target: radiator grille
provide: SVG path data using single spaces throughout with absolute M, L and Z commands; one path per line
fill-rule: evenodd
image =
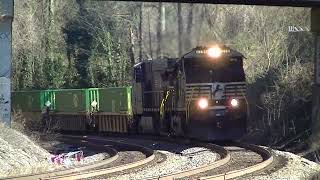
M 236 83 L 226 83 L 225 85 L 225 89 L 224 98 L 244 98 L 246 93 L 246 86 L 245 82 L 238 82 Z
M 212 97 L 212 84 L 187 84 L 186 87 L 186 98 L 189 99 L 196 99 L 201 97 L 205 97 L 209 99 Z
M 215 88 L 214 83 L 202 83 L 200 84 L 187 84 L 186 87 L 186 98 L 189 99 L 197 99 L 201 97 L 204 97 L 209 99 L 213 98 L 214 86 Z M 241 99 L 245 97 L 246 93 L 246 83 L 244 82 L 233 82 L 231 83 L 220 83 L 220 85 L 222 84 L 223 88 L 222 88 L 224 92 L 222 97 L 223 99 L 236 98 Z

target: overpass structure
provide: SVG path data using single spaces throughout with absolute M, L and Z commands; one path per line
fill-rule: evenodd
M 315 73 L 313 93 L 313 120 L 314 122 L 318 122 L 320 125 L 320 0 L 163 0 L 160 2 L 200 3 L 216 4 L 251 5 L 276 6 L 299 7 L 307 7 L 311 8 L 311 30 L 315 36 Z M 10 125 L 10 80 L 11 72 L 12 32 L 13 10 L 14 4 L 14 0 L 0 0 L 0 121 L 3 121 Z M 159 2 L 155 0 L 141 0 L 147 2 Z
M 0 120 L 9 126 L 11 125 L 11 74 L 12 42 L 12 31 L 13 9 L 13 0 L 0 0 Z
M 230 4 L 237 5 L 255 5 L 274 6 L 280 6 L 299 7 L 312 7 L 312 8 L 316 7 L 320 7 L 320 0 L 161 0 L 161 2 L 171 2 L 190 3 L 198 3 L 217 4 L 227 4 L 232 5 Z M 148 2 L 158 2 L 160 1 L 152 0 L 143 0 L 141 1 Z

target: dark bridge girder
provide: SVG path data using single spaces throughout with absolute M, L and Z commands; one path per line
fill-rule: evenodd
M 190 3 L 199 3 L 218 4 L 227 4 L 246 5 L 255 5 L 274 6 L 282 6 L 301 7 L 320 7 L 320 0 L 161 0 L 161 2 L 173 2 Z M 159 0 L 139 0 L 142 2 L 160 2 Z M 124 0 L 122 1 L 126 1 L 128 0 Z

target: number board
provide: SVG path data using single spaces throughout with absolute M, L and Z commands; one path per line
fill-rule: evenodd
M 198 54 L 207 54 L 208 53 L 208 49 L 203 49 L 201 50 L 196 50 L 195 53 Z M 222 53 L 230 53 L 230 49 L 222 49 L 222 51 L 221 49 Z

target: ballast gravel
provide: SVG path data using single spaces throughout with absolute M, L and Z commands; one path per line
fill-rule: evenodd
M 271 172 L 267 171 L 262 171 L 261 173 L 253 174 L 246 176 L 238 178 L 236 179 L 243 180 L 296 180 L 319 180 L 320 178 L 320 165 L 314 162 L 308 160 L 292 153 L 275 150 L 272 150 L 276 157 L 277 156 L 282 157 L 286 159 L 286 163 L 281 167 L 280 167 L 275 171 Z M 275 162 L 278 163 L 280 162 Z
M 118 166 L 125 164 L 127 164 L 135 162 L 143 159 L 146 158 L 145 154 L 141 153 L 143 152 L 135 151 L 125 151 L 121 152 L 122 151 L 118 152 L 119 158 L 116 160 L 112 162 L 107 164 L 107 165 L 96 168 L 97 169 L 101 169 L 110 168 Z
M 173 152 L 162 150 L 158 150 L 156 151 L 163 154 L 166 156 L 166 160 L 150 168 L 139 170 L 141 171 L 120 175 L 108 178 L 109 179 L 146 179 L 152 177 L 156 177 L 169 174 L 187 170 L 206 165 L 215 161 L 219 157 L 216 153 L 209 150 L 209 149 L 201 147 L 192 147 L 186 149 L 179 152 Z
M 41 141 L 40 143 L 41 147 L 52 153 L 52 154 L 47 156 L 47 160 L 49 165 L 47 170 L 45 171 L 48 172 L 59 170 L 63 170 L 71 168 L 75 168 L 81 166 L 92 164 L 106 159 L 109 158 L 109 154 L 105 153 L 99 153 L 94 150 L 93 150 L 89 147 L 61 142 L 56 140 L 58 136 L 54 134 L 52 135 L 47 135 L 45 139 L 46 140 Z M 80 149 L 83 153 L 83 158 L 79 161 L 78 161 L 74 158 L 70 158 L 66 160 L 61 164 L 56 164 L 52 162 L 49 158 L 50 156 L 57 155 L 62 153 L 66 153 L 75 151 L 79 151 Z M 51 138 L 51 136 L 53 136 L 56 138 Z

